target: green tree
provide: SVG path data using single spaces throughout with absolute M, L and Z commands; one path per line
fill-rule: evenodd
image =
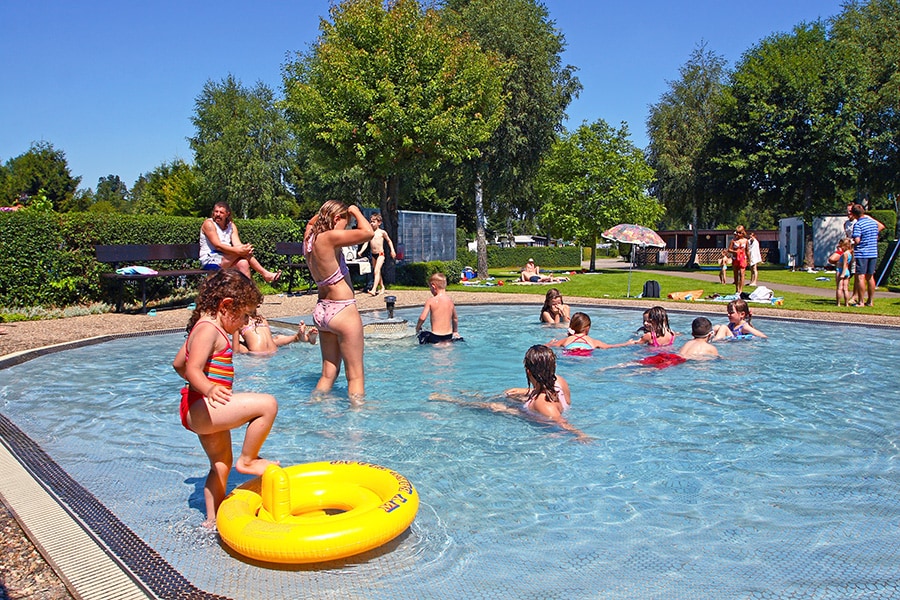
M 543 205 L 540 216 L 546 230 L 556 237 L 574 239 L 592 248 L 590 268 L 595 269 L 595 248 L 602 232 L 612 226 L 625 222 L 653 227 L 664 215 L 664 207 L 646 192 L 654 175 L 641 150 L 635 147 L 629 138 L 628 127 L 624 124 L 616 131 L 601 119 L 590 125 L 583 124 L 572 133 L 564 133 L 552 147 L 541 168 L 536 186 Z
M 816 215 L 836 210 L 842 201 L 842 191 L 852 187 L 856 178 L 853 165 L 855 142 L 853 117 L 844 110 L 850 88 L 840 49 L 828 40 L 823 23 L 798 25 L 791 33 L 775 35 L 765 39 L 746 53 L 734 71 L 731 83 L 724 96 L 725 100 L 714 161 L 743 198 L 765 204 L 778 216 L 801 214 L 809 221 Z
M 42 194 L 55 210 L 63 212 L 70 210 L 70 206 L 81 179 L 80 177 L 72 177 L 63 151 L 55 149 L 50 142 L 35 142 L 27 152 L 7 161 L 4 166 L 5 176 L 0 181 L 4 186 L 0 195 L 8 204 L 20 197 L 25 199 L 26 206 L 31 204 L 31 198 Z
M 230 74 L 220 84 L 209 80 L 196 100 L 195 115 L 191 118 L 197 134 L 188 140 L 195 155 L 195 163 L 202 177 L 202 202 L 208 210 L 218 201 L 227 201 L 236 215 L 246 218 L 292 214 L 295 210 L 295 204 L 285 182 L 293 161 L 294 145 L 286 120 L 277 105 L 273 92 L 261 82 L 252 89 L 246 88 Z
M 565 117 L 565 110 L 581 88 L 571 65 L 563 66 L 561 55 L 565 47 L 564 36 L 550 19 L 546 7 L 534 0 L 447 0 L 445 14 L 448 22 L 468 33 L 486 50 L 497 53 L 511 66 L 502 85 L 507 106 L 499 125 L 489 140 L 480 146 L 480 154 L 471 163 L 471 178 L 475 184 L 476 239 L 478 250 L 478 271 L 480 277 L 487 277 L 487 260 L 485 230 L 486 214 L 506 222 L 529 220 L 539 209 L 532 186 L 542 158 L 550 149 Z
M 900 37 L 900 0 L 870 0 L 863 3 L 856 1 L 846 2 L 839 16 L 834 19 L 831 29 L 833 41 L 838 47 L 842 70 L 848 70 L 853 84 L 843 108 L 855 125 L 855 141 L 854 164 L 856 178 L 854 194 L 858 200 L 868 196 L 877 206 L 877 200 L 897 191 L 896 175 L 900 170 L 900 112 Z M 880 208 L 894 208 L 884 202 Z
M 502 81 L 504 65 L 497 56 L 482 51 L 477 44 L 447 27 L 434 9 L 423 10 L 416 0 L 395 0 L 386 4 L 381 0 L 347 0 L 330 8 L 331 23 L 323 19 L 320 25 L 321 34 L 315 46 L 284 66 L 285 103 L 289 120 L 321 166 L 338 172 L 359 168 L 379 182 L 382 190 L 380 205 L 386 231 L 396 240 L 401 178 L 432 170 L 442 163 L 458 164 L 479 154 L 478 146 L 489 138 L 502 117 Z M 385 275 L 390 282 L 393 275 L 393 263 L 389 260 Z
M 721 102 L 727 76 L 724 59 L 700 45 L 692 53 L 687 63 L 680 68 L 680 80 L 668 82 L 669 88 L 651 108 L 647 123 L 649 140 L 648 159 L 656 174 L 655 193 L 665 206 L 671 223 L 691 222 L 693 231 L 692 251 L 686 265 L 691 266 L 696 263 L 699 224 L 703 212 L 709 208 L 712 196 L 709 187 L 710 144 L 714 138 L 719 120 Z
M 165 162 L 147 174 L 141 174 L 131 190 L 131 201 L 133 212 L 140 214 L 162 214 L 176 216 L 194 216 L 209 212 L 208 208 L 201 204 L 201 180 L 197 169 L 180 159 L 174 159 L 171 163 Z
M 122 182 L 118 175 L 110 175 L 99 178 L 95 194 L 92 209 L 98 212 L 128 212 L 128 189 L 124 182 Z

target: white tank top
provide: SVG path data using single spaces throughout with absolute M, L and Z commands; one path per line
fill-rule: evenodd
M 199 258 L 202 265 L 217 264 L 221 264 L 222 256 L 209 242 L 209 241 L 201 228 L 199 239 Z M 220 243 L 231 246 L 231 238 L 234 224 L 230 221 L 223 231 L 214 220 L 212 221 L 217 233 Z

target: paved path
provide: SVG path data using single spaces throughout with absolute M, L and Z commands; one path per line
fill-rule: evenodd
M 777 293 L 783 291 L 823 297 L 833 298 L 835 293 L 833 287 L 823 288 L 775 283 L 765 281 L 765 271 L 761 271 L 758 281 Z M 719 284 L 718 271 L 688 270 L 683 271 L 634 269 L 634 272 L 652 275 L 657 274 L 670 274 L 680 277 L 688 278 L 711 283 Z M 628 262 L 620 259 L 604 259 L 596 259 L 595 264 L 597 269 L 621 269 L 626 270 L 630 267 Z M 878 290 L 874 293 L 876 298 L 885 298 L 900 300 L 900 293 Z M 582 266 L 589 269 L 589 262 L 585 261 Z M 729 269 L 729 281 L 732 273 Z

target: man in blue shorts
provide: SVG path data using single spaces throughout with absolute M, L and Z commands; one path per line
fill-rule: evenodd
M 864 289 L 867 295 L 864 306 L 873 306 L 873 300 L 876 287 L 875 274 L 877 263 L 878 251 L 877 244 L 879 232 L 885 227 L 882 223 L 867 215 L 863 206 L 857 203 L 853 205 L 851 212 L 855 222 L 853 226 L 852 235 L 855 246 L 854 251 L 854 257 L 856 266 L 854 292 L 857 298 L 851 305 L 863 305 Z

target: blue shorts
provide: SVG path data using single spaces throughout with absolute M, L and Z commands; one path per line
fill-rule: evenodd
M 214 263 L 209 263 L 201 266 L 202 271 L 203 270 L 212 271 L 216 271 L 221 269 L 221 268 L 220 264 Z
M 857 275 L 871 275 L 875 274 L 877 266 L 877 257 L 869 258 L 860 258 L 855 258 L 856 272 Z

